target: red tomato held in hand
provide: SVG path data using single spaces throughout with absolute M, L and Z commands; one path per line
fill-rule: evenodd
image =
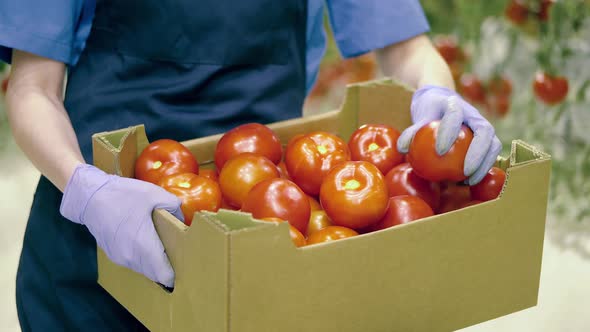
M 460 209 L 460 208 L 471 201 L 470 187 L 465 185 L 448 184 L 448 185 L 441 193 L 441 202 L 437 213 L 440 214 Z
M 517 25 L 521 25 L 526 22 L 529 12 L 529 10 L 524 0 L 510 0 L 505 10 L 505 16 L 513 23 Z
M 467 73 L 461 76 L 459 84 L 458 89 L 461 95 L 468 101 L 475 104 L 485 104 L 486 100 L 486 92 L 484 88 L 482 83 L 477 76 Z
M 423 200 L 418 197 L 406 195 L 390 197 L 387 211 L 384 217 L 377 223 L 370 228 L 374 231 L 384 229 L 398 225 L 407 223 L 434 215 L 434 213 L 430 206 Z
M 307 240 L 307 245 L 335 241 L 355 236 L 359 234 L 352 229 L 344 227 L 338 226 L 328 226 L 310 235 Z
M 282 157 L 282 148 L 281 143 L 277 135 L 271 129 L 264 125 L 257 123 L 249 123 L 234 128 L 223 135 L 217 144 L 214 157 L 217 169 L 221 170 L 226 162 L 233 157 L 241 153 L 248 152 L 263 156 L 271 160 L 274 164 L 278 164 Z
M 467 178 L 464 174 L 464 163 L 467 152 L 473 138 L 473 132 L 467 126 L 462 125 L 460 133 L 448 152 L 440 157 L 435 150 L 435 141 L 440 121 L 433 121 L 419 130 L 412 140 L 409 149 L 408 159 L 416 174 L 425 179 L 434 182 L 448 180 L 457 182 L 465 180 Z
M 216 170 L 210 169 L 200 169 L 199 171 L 199 175 L 210 179 L 216 182 L 218 182 L 218 174 Z
M 308 238 L 312 234 L 322 229 L 332 225 L 331 221 L 328 216 L 324 210 L 319 210 L 317 211 L 312 211 L 311 213 L 306 235 Z
M 470 190 L 472 199 L 482 201 L 487 201 L 495 199 L 498 197 L 503 187 L 506 177 L 505 172 L 501 169 L 496 167 L 492 167 L 486 176 L 479 183 L 475 185 L 470 187 Z
M 440 187 L 438 183 L 428 181 L 416 175 L 409 163 L 403 163 L 390 170 L 385 177 L 385 182 L 388 188 L 389 196 L 390 197 L 405 195 L 409 195 L 418 197 L 424 200 L 434 210 L 438 209 L 440 202 Z
M 375 165 L 385 175 L 389 170 L 403 161 L 403 155 L 397 149 L 397 141 L 401 133 L 390 126 L 374 124 L 368 124 L 360 127 L 352 134 L 348 144 L 351 156 L 351 160 L 356 161 L 366 161 Z
M 383 176 L 377 167 L 370 163 L 363 161 L 350 161 L 335 166 L 325 178 L 321 186 L 320 197 L 321 204 L 334 225 L 347 227 L 358 230 L 368 226 L 380 220 L 386 212 L 388 200 L 388 193 Z
M 190 226 L 195 212 L 204 210 L 214 212 L 218 211 L 221 206 L 222 195 L 218 184 L 210 179 L 191 173 L 181 173 L 164 177 L 160 180 L 159 185 L 169 192 L 180 198 L 182 203 L 181 207 L 186 225 Z
M 290 235 L 291 239 L 297 248 L 298 247 L 302 247 L 306 245 L 306 239 L 300 231 L 296 228 L 291 225 L 289 225 L 290 231 Z M 262 220 L 272 222 L 285 222 L 285 221 L 279 218 L 271 217 L 267 218 L 263 218 L 259 220 Z
M 258 183 L 264 180 L 269 179 L 278 178 L 280 175 L 278 170 L 274 163 L 265 157 L 251 153 L 241 153 L 227 161 L 219 176 L 219 181 L 222 192 L 225 199 L 229 204 L 237 208 L 241 208 L 243 203 L 247 196 L 249 191 Z
M 289 180 L 278 178 L 264 180 L 258 183 L 250 190 L 242 206 L 242 211 L 251 213 L 253 217 L 258 219 L 272 217 L 278 218 L 287 221 L 305 235 L 308 225 L 311 211 L 309 201 L 307 196 L 299 187 Z
M 168 139 L 160 139 L 149 144 L 142 152 L 135 163 L 135 178 L 156 184 L 158 184 L 161 178 L 165 176 L 182 173 L 190 173 L 199 174 L 199 165 L 196 159 L 186 147 L 180 143 L 176 141 Z
M 343 162 L 350 160 L 350 153 L 347 145 L 342 139 L 335 135 L 325 132 L 314 132 L 299 138 L 291 143 L 287 148 L 285 156 L 285 162 L 289 174 L 295 183 L 305 192 L 310 195 L 315 196 L 319 194 L 323 179 L 333 167 Z
M 548 73 L 540 72 L 536 74 L 533 86 L 534 91 L 537 98 L 546 104 L 550 105 L 554 105 L 559 103 L 563 101 L 566 97 L 568 93 L 569 87 L 567 78 L 559 76 L 550 76 Z

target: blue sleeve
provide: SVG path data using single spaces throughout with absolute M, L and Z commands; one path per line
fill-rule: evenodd
M 0 61 L 10 63 L 13 48 L 72 65 L 76 63 L 84 47 L 91 28 L 95 5 L 95 0 L 2 0 L 0 4 Z
M 400 42 L 429 31 L 429 25 L 423 10 L 418 0 L 327 0 L 328 9 L 330 14 L 330 21 L 338 47 L 344 57 L 354 57 L 395 43 Z

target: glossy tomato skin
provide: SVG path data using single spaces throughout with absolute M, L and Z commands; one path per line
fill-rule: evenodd
M 446 188 L 441 191 L 441 201 L 437 214 L 440 214 L 460 209 L 460 208 L 471 201 L 470 187 L 465 185 L 460 185 L 449 183 Z
M 533 84 L 533 89 L 537 98 L 546 104 L 550 105 L 554 105 L 559 103 L 563 101 L 567 96 L 569 89 L 569 84 L 567 78 L 559 76 L 550 76 L 549 74 L 542 72 L 538 72 L 535 77 Z
M 328 226 L 310 235 L 307 239 L 307 245 L 335 241 L 351 237 L 359 235 L 355 230 L 348 228 L 340 226 Z
M 249 192 L 242 206 L 242 211 L 251 213 L 253 217 L 259 219 L 273 217 L 288 221 L 292 225 L 296 228 L 303 234 L 305 234 L 308 226 L 311 210 L 308 198 L 302 190 L 294 183 L 288 180 L 279 178 L 275 178 L 262 181 L 255 185 Z
M 440 121 L 434 121 L 419 129 L 412 140 L 409 147 L 408 160 L 417 175 L 429 181 L 436 182 L 447 180 L 458 182 L 467 178 L 464 174 L 464 163 L 467 152 L 473 138 L 473 132 L 467 126 L 462 125 L 460 133 L 448 152 L 440 157 L 435 150 L 435 141 Z
M 217 169 L 221 170 L 227 161 L 233 157 L 241 153 L 248 152 L 266 157 L 274 163 L 278 164 L 282 157 L 282 145 L 276 133 L 266 126 L 258 123 L 248 123 L 236 127 L 225 133 L 218 142 L 215 151 L 214 158 Z
M 284 161 L 282 161 L 277 165 L 280 175 L 280 177 L 288 180 L 292 180 L 291 179 L 286 168 Z
M 199 175 L 210 179 L 216 182 L 220 181 L 219 180 L 219 175 L 217 171 L 218 170 L 208 169 L 200 169 L 199 171 Z
M 314 197 L 307 195 L 309 200 L 310 204 L 311 211 L 315 211 L 322 210 L 322 208 L 320 204 Z
M 199 174 L 199 165 L 196 159 L 186 147 L 179 142 L 168 139 L 160 139 L 149 144 L 142 152 L 135 163 L 135 178 L 156 184 L 158 184 L 161 178 L 165 176 L 182 173 L 190 173 Z
M 397 150 L 397 141 L 400 135 L 399 131 L 389 126 L 377 124 L 368 124 L 360 127 L 352 134 L 348 144 L 351 156 L 351 160 L 356 161 L 366 161 L 375 165 L 385 175 L 389 170 L 403 161 L 404 155 Z
M 321 186 L 320 199 L 321 204 L 334 225 L 341 226 L 358 230 L 366 227 L 380 220 L 386 212 L 388 201 L 388 193 L 383 176 L 377 167 L 370 163 L 363 161 L 350 161 L 335 166 L 325 178 Z
M 311 213 L 306 235 L 308 238 L 312 234 L 324 228 L 332 225 L 331 221 L 328 216 L 324 210 L 318 210 L 316 211 L 312 211 Z
M 377 223 L 369 228 L 374 231 L 380 230 L 399 225 L 404 224 L 434 215 L 434 213 L 430 206 L 423 200 L 418 197 L 406 195 L 390 197 L 387 211 L 383 218 Z
M 440 204 L 440 187 L 438 183 L 426 180 L 416 175 L 409 163 L 404 163 L 395 167 L 386 174 L 385 178 L 385 182 L 388 188 L 389 197 L 408 195 L 419 197 L 429 204 L 429 205 L 433 210 L 437 210 Z
M 219 183 L 225 200 L 232 206 L 239 209 L 242 205 L 247 196 L 249 191 L 258 183 L 267 179 L 279 178 L 280 174 L 275 164 L 265 157 L 252 153 L 241 153 L 227 161 L 219 176 Z
M 492 167 L 486 176 L 479 183 L 475 185 L 470 187 L 471 198 L 475 200 L 483 201 L 487 201 L 495 199 L 499 196 L 505 182 L 506 176 L 505 172 L 501 169 L 497 167 Z
M 346 161 L 350 160 L 350 152 L 346 143 L 340 138 L 333 134 L 325 132 L 313 132 L 299 138 L 291 143 L 286 150 L 285 158 L 285 162 L 288 172 L 292 179 L 303 191 L 312 196 L 316 196 L 319 194 L 321 185 L 324 178 L 333 167 Z
M 292 241 L 296 247 L 302 247 L 306 245 L 306 239 L 300 231 L 296 228 L 289 224 L 290 233 L 290 237 Z M 279 218 L 273 217 L 269 217 L 267 218 L 263 218 L 259 220 L 262 220 L 272 222 L 285 222 L 285 221 Z
M 468 73 L 466 73 L 461 76 L 459 83 L 458 89 L 462 96 L 467 100 L 472 103 L 479 104 L 485 104 L 486 100 L 486 92 L 482 83 L 476 75 Z
M 204 210 L 214 212 L 218 211 L 221 206 L 222 195 L 218 184 L 213 180 L 191 173 L 181 173 L 163 177 L 158 184 L 169 192 L 175 195 L 181 199 L 181 207 L 184 217 L 185 224 L 190 226 L 195 212 Z
M 505 10 L 505 16 L 513 23 L 517 25 L 521 25 L 526 22 L 529 12 L 529 10 L 524 0 L 510 0 Z

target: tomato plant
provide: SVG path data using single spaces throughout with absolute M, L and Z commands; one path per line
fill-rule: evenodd
M 217 143 L 214 156 L 215 162 L 217 169 L 221 170 L 226 162 L 234 156 L 246 152 L 254 153 L 266 157 L 274 163 L 278 164 L 282 157 L 282 145 L 277 135 L 271 129 L 264 125 L 257 123 L 248 123 L 236 127 L 225 133 Z
M 316 196 L 319 194 L 323 179 L 333 167 L 343 162 L 350 160 L 350 153 L 347 144 L 336 135 L 322 131 L 310 133 L 291 142 L 286 149 L 285 158 L 285 163 L 289 174 L 294 182 L 304 191 L 309 195 Z
M 374 231 L 384 229 L 398 225 L 407 223 L 434 215 L 432 208 L 423 200 L 419 197 L 407 195 L 403 195 L 401 196 L 396 196 L 389 199 L 388 207 L 385 216 L 378 222 L 369 228 Z
M 265 180 L 258 183 L 250 190 L 242 206 L 242 211 L 251 213 L 253 217 L 258 219 L 262 218 L 275 217 L 287 221 L 305 235 L 308 225 L 311 211 L 308 197 L 296 184 L 288 180 L 279 178 Z
M 471 201 L 470 187 L 465 185 L 458 185 L 453 183 L 449 183 L 446 188 L 441 191 L 441 202 L 438 211 L 435 211 L 439 214 L 448 212 L 453 211 L 459 209 L 466 204 Z
M 479 183 L 475 185 L 470 187 L 470 191 L 472 199 L 482 201 L 487 201 L 492 200 L 498 197 L 503 187 L 506 177 L 505 172 L 501 169 L 496 167 L 492 167 L 486 176 Z
M 231 205 L 237 208 L 241 207 L 249 191 L 259 182 L 267 179 L 278 178 L 280 174 L 275 164 L 267 158 L 253 153 L 246 152 L 235 156 L 227 161 L 220 173 L 219 178 L 220 187 L 226 201 Z
M 358 161 L 366 161 L 375 165 L 385 175 L 389 170 L 403 161 L 404 156 L 397 149 L 397 141 L 400 135 L 399 131 L 389 126 L 377 124 L 368 124 L 360 127 L 351 135 L 348 145 L 351 156 L 351 160 Z
M 163 177 L 158 184 L 169 192 L 180 198 L 181 202 L 181 207 L 184 217 L 184 221 L 186 225 L 190 226 L 195 212 L 203 210 L 217 212 L 221 206 L 222 195 L 218 184 L 214 181 L 208 178 L 191 173 L 180 173 Z
M 137 179 L 157 184 L 162 177 L 180 173 L 190 173 L 199 174 L 199 166 L 198 162 L 188 149 L 179 142 L 169 139 L 160 139 L 149 144 L 142 152 L 135 162 L 135 176 Z
M 534 92 L 538 99 L 549 105 L 554 105 L 562 102 L 567 96 L 569 89 L 568 79 L 562 76 L 552 76 L 545 72 L 538 72 L 535 76 L 533 87 Z
M 435 140 L 440 123 L 440 121 L 434 121 L 418 130 L 411 143 L 409 149 L 408 159 L 415 172 L 421 177 L 427 180 L 435 182 L 446 180 L 457 181 L 462 181 L 467 178 L 464 174 L 464 162 L 466 154 L 473 137 L 472 131 L 466 126 L 462 125 L 461 130 L 456 140 L 446 154 L 439 156 L 435 149 Z
M 440 187 L 438 183 L 426 180 L 416 175 L 409 163 L 404 163 L 395 167 L 388 172 L 385 177 L 385 182 L 388 188 L 389 197 L 408 195 L 419 197 L 429 204 L 433 210 L 437 210 L 440 203 Z
M 387 209 L 388 193 L 383 176 L 377 167 L 370 163 L 363 161 L 350 161 L 339 164 L 332 169 L 325 178 L 321 186 L 320 197 L 321 204 L 334 225 L 343 226 L 354 229 L 361 229 L 379 221 Z
M 461 76 L 459 83 L 458 89 L 462 96 L 468 101 L 472 103 L 479 104 L 485 104 L 486 100 L 486 92 L 482 83 L 476 75 L 468 73 L 466 73 Z
M 359 235 L 356 231 L 352 229 L 340 226 L 328 226 L 311 234 L 307 239 L 307 245 L 309 245 L 340 240 Z
M 318 231 L 324 228 L 332 225 L 332 224 L 330 219 L 324 210 L 317 210 L 311 212 L 310 218 L 306 234 L 307 238 L 313 233 Z

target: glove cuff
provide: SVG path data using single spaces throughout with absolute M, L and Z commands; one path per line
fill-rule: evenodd
M 83 218 L 86 207 L 92 196 L 103 186 L 109 181 L 109 176 L 101 170 L 91 165 L 85 164 L 81 164 L 76 167 L 65 188 L 60 207 L 60 213 L 69 220 L 76 223 L 84 224 Z

